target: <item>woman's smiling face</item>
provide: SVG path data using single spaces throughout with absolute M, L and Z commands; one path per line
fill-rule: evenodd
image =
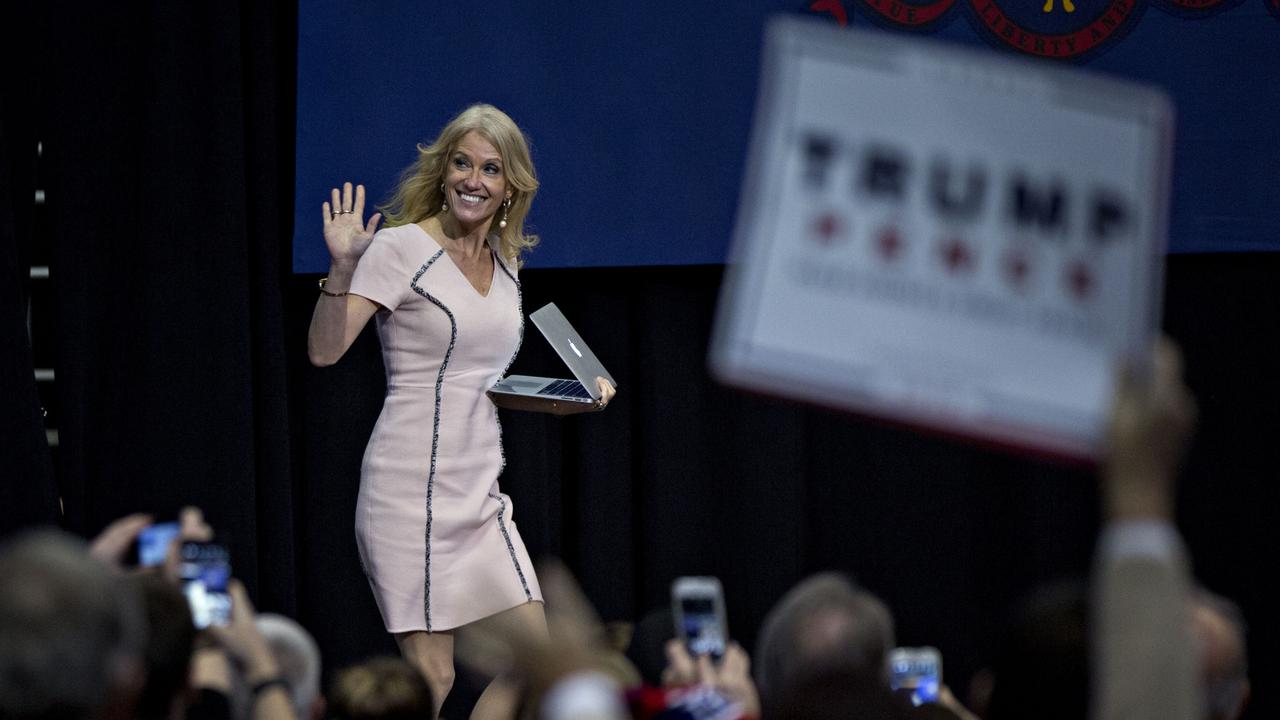
M 443 182 L 445 187 L 445 197 L 451 212 L 462 226 L 472 227 L 491 221 L 509 195 L 501 157 L 496 148 L 479 133 L 472 131 L 464 135 L 449 158 Z

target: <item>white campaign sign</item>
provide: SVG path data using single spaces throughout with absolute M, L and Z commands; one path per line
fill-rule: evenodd
M 757 391 L 801 399 L 1001 443 L 1087 459 L 1098 453 L 1119 362 L 1146 357 L 1158 319 L 1166 225 L 1172 112 L 1165 96 L 1150 88 L 956 46 L 785 18 L 770 23 L 752 143 L 729 271 L 718 314 L 710 366 L 722 380 Z

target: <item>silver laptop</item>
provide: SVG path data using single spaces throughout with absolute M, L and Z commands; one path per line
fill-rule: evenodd
M 572 372 L 575 379 L 559 379 L 520 375 L 510 375 L 500 380 L 488 393 L 493 402 L 500 407 L 565 415 L 599 410 L 597 403 L 601 396 L 595 381 L 595 377 L 603 377 L 616 387 L 617 383 L 555 305 L 551 303 L 531 314 L 530 318 Z

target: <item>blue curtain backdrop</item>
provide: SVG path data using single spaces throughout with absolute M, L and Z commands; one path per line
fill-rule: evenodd
M 385 199 L 400 170 L 414 159 L 414 143 L 430 140 L 453 114 L 472 102 L 487 101 L 507 110 L 530 134 L 543 187 L 529 220 L 548 241 L 529 259 L 534 268 L 719 263 L 726 257 L 755 95 L 762 29 L 766 18 L 777 13 L 804 13 L 825 22 L 866 25 L 1034 56 L 1156 84 L 1172 95 L 1178 111 L 1171 245 L 1173 252 L 1280 250 L 1280 207 L 1274 185 L 1280 174 L 1280 144 L 1271 141 L 1280 111 L 1280 83 L 1275 82 L 1275 60 L 1280 57 L 1280 15 L 1275 0 L 816 0 L 750 0 L 725 3 L 496 2 L 483 4 L 301 0 L 299 18 L 297 153 L 293 268 L 297 272 L 324 272 L 328 261 L 320 235 L 320 207 L 330 187 L 346 179 L 366 183 L 374 199 Z

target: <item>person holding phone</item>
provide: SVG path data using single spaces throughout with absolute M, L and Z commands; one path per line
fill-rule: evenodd
M 382 213 L 363 220 L 365 188 L 346 183 L 323 204 L 324 236 L 331 257 L 330 274 L 322 281 L 309 332 L 309 357 L 319 367 L 338 361 L 371 317 L 376 317 L 387 376 L 386 400 L 364 455 L 356 521 L 359 554 L 388 632 L 394 633 L 403 654 L 427 675 L 439 711 L 453 679 L 453 630 L 498 614 L 532 626 L 545 627 L 538 580 L 513 519 L 510 498 L 500 491 L 497 480 L 504 464 L 497 410 L 485 393 L 507 371 L 524 336 L 519 269 L 522 254 L 538 241 L 524 232 L 524 221 L 538 185 L 525 136 L 512 119 L 492 105 L 473 105 L 453 119 L 405 172 L 389 203 L 383 207 L 388 226 L 374 234 Z M 603 405 L 613 397 L 614 387 L 599 379 Z

